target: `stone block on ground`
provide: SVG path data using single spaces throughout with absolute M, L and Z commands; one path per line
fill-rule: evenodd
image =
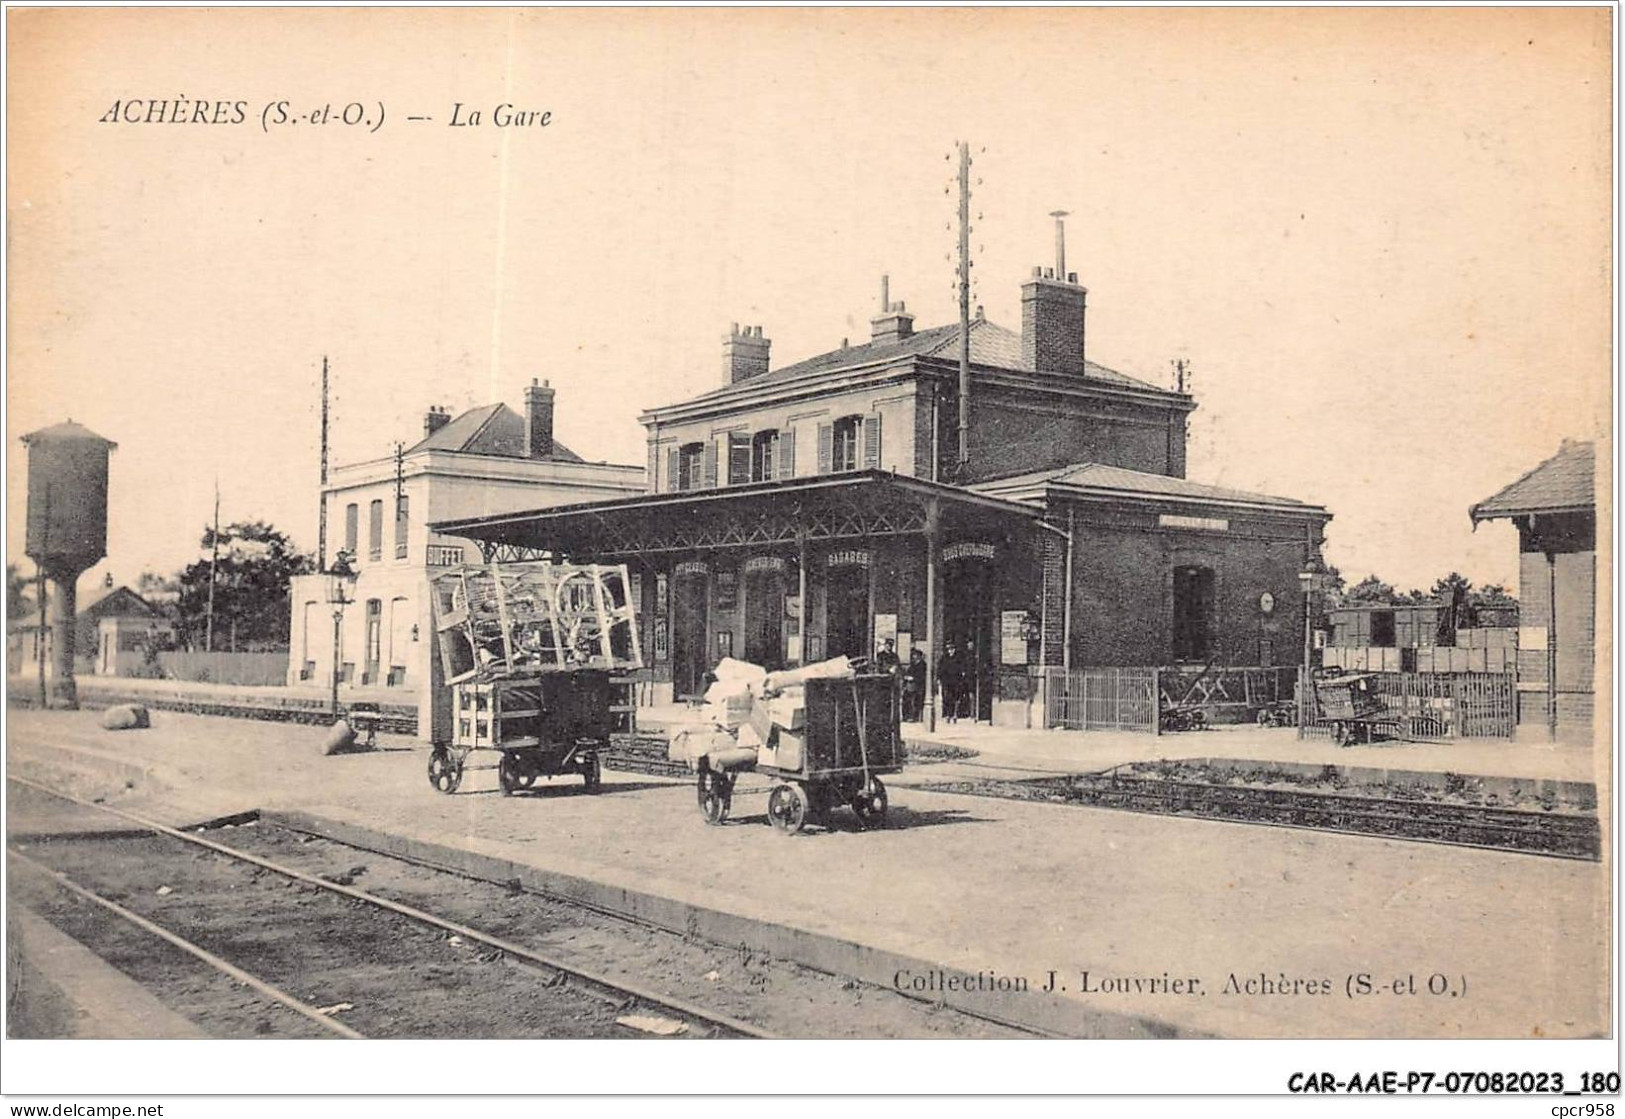
M 323 739 L 322 752 L 324 756 L 330 756 L 363 752 L 369 748 L 357 738 L 356 731 L 347 720 L 340 719 L 331 726 L 328 733 Z
M 104 729 L 113 730 L 142 729 L 150 727 L 150 718 L 147 708 L 140 704 L 122 704 L 105 709 L 99 722 Z

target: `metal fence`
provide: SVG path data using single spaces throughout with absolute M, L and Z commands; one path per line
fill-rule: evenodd
M 1154 668 L 1095 668 L 1067 670 L 1059 667 L 1046 667 L 1045 672 L 1045 727 L 1075 730 L 1113 729 L 1159 734 L 1158 670 Z
M 1372 690 L 1387 710 L 1378 717 L 1387 732 L 1404 738 L 1428 741 L 1455 738 L 1513 738 L 1517 719 L 1515 677 L 1510 673 L 1421 673 L 1385 672 L 1372 674 Z M 1320 719 L 1314 687 L 1306 693 L 1305 718 L 1302 732 L 1305 737 L 1329 737 L 1332 729 Z

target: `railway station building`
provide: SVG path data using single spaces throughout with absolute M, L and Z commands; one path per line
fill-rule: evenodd
M 1570 734 L 1586 740 L 1592 731 L 1595 696 L 1596 553 L 1595 446 L 1589 442 L 1565 440 L 1555 454 L 1468 511 L 1474 525 L 1493 520 L 1511 521 L 1518 530 L 1520 611 L 1517 652 L 1518 721 L 1523 726 L 1546 726 L 1552 738 Z
M 554 437 L 555 389 L 535 379 L 524 390 L 522 411 L 500 402 L 472 408 L 455 416 L 438 406 L 425 413 L 421 438 L 395 455 L 335 466 L 322 496 L 329 527 L 329 558 L 340 549 L 351 554 L 358 577 L 347 593 L 349 604 L 339 608 L 339 655 L 334 657 L 334 605 L 329 602 L 327 575 L 296 576 L 292 581 L 288 686 L 331 688 L 335 671 L 347 695 L 364 688 L 380 697 L 418 703 L 420 724 L 425 726 L 436 658 L 428 579 L 439 570 L 480 559 L 480 552 L 465 540 L 435 532 L 429 522 L 643 493 L 645 481 L 641 465 L 588 461 Z
M 884 281 L 869 340 L 775 367 L 762 326 L 734 326 L 722 339 L 719 385 L 698 397 L 646 410 L 648 492 L 632 496 L 436 522 L 436 534 L 470 539 L 491 559 L 540 558 L 628 564 L 636 584 L 646 662 L 643 701 L 659 704 L 699 694 L 707 670 L 726 655 L 774 668 L 841 655 L 868 656 L 890 639 L 905 664 L 917 646 L 936 670 L 950 644 L 970 662 L 963 717 L 1034 726 L 1034 701 L 1050 674 L 1080 667 L 1190 664 L 1291 665 L 1301 661 L 1305 610 L 1298 574 L 1319 552 L 1329 512 L 1315 504 L 1199 483 L 1185 477 L 1187 419 L 1195 400 L 1096 363 L 1086 350 L 1086 290 L 1066 268 L 1059 236 L 1056 268 L 1035 270 L 1021 288 L 1021 329 L 998 326 L 977 310 L 965 335 L 968 376 L 961 378 L 959 323 L 918 329 L 903 302 L 892 302 Z

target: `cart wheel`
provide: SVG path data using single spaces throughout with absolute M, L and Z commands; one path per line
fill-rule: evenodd
M 586 791 L 593 793 L 599 792 L 602 782 L 602 771 L 600 758 L 597 753 L 593 751 L 585 760 L 585 766 L 583 770 L 584 784 Z
M 520 785 L 520 779 L 517 769 L 517 764 L 511 753 L 504 751 L 499 761 L 498 770 L 498 778 L 500 791 L 503 796 L 510 796 Z
M 878 777 L 871 777 L 867 786 L 852 799 L 852 806 L 862 825 L 867 826 L 883 824 L 888 806 L 887 794 L 884 785 Z
M 719 825 L 727 819 L 731 809 L 732 782 L 726 775 L 707 768 L 701 771 L 698 780 L 698 803 L 707 824 Z
M 447 794 L 455 792 L 460 785 L 463 774 L 462 760 L 443 749 L 437 748 L 432 753 L 428 765 L 428 775 L 432 786 L 440 792 Z
M 805 823 L 808 799 L 793 785 L 775 786 L 770 795 L 768 809 L 768 820 L 773 827 L 785 835 L 793 835 L 801 831 Z

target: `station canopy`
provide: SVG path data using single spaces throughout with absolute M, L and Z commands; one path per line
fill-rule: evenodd
M 507 561 L 550 557 L 606 561 L 734 548 L 763 549 L 809 542 L 926 534 L 934 523 L 941 541 L 1015 532 L 1038 525 L 1044 509 L 878 469 L 691 491 L 680 491 L 433 523 L 434 532 L 475 541 L 489 560 Z

